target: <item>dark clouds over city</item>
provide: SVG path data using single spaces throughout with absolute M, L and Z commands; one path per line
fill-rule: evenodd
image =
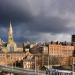
M 35 41 L 33 40 L 40 41 L 50 41 L 52 40 L 57 41 L 55 40 L 64 41 L 70 41 L 71 34 L 74 34 L 75 32 L 75 3 L 74 5 L 75 1 L 75 0 L 0 0 L 0 37 L 1 37 L 5 40 L 7 36 L 7 29 L 9 25 L 9 21 L 11 20 L 14 32 L 14 36 L 16 41 L 21 42 L 28 40 L 30 40 Z

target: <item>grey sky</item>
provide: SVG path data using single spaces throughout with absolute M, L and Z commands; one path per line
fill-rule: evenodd
M 1 31 L 0 35 L 2 38 L 6 38 L 7 33 L 7 29 L 9 25 L 9 22 L 10 18 L 13 26 L 15 39 L 17 41 L 32 40 L 41 41 L 56 40 L 63 41 L 67 40 L 65 41 L 70 41 L 71 37 L 72 36 L 70 35 L 75 33 L 75 3 L 74 5 L 75 1 L 75 0 L 0 0 L 0 33 Z M 64 36 L 64 40 L 63 38 Z

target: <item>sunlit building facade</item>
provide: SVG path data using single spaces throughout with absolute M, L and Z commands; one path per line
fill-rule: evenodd
M 57 44 L 49 44 L 49 55 L 60 56 L 65 57 L 74 55 L 73 54 L 74 48 L 75 47 L 71 45 L 67 45 Z
M 63 44 L 59 43 L 61 44 L 49 44 L 48 47 L 49 48 L 48 51 L 49 56 L 53 56 L 56 57 L 57 61 L 58 59 L 58 64 L 63 65 L 70 65 L 70 59 L 73 55 L 74 50 L 74 46 L 70 44 Z

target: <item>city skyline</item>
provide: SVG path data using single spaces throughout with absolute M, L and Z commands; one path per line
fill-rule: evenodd
M 4 1 L 6 0 L 0 0 L 0 38 L 1 36 L 3 40 L 6 40 L 7 38 L 7 34 L 8 28 L 10 21 L 9 23 L 10 19 L 13 27 L 14 33 L 14 37 L 17 42 L 21 42 L 29 40 L 36 41 L 49 41 L 53 40 L 57 41 L 55 40 L 62 41 L 72 41 L 70 40 L 71 38 L 71 34 L 74 34 L 75 25 L 74 27 L 75 21 L 75 12 L 74 3 L 75 1 L 73 0 L 72 1 L 68 0 L 64 1 L 66 0 L 60 1 L 62 0 L 18 0 L 14 1 L 16 0 L 9 1 L 11 0 Z M 64 36 L 64 40 L 63 38 Z

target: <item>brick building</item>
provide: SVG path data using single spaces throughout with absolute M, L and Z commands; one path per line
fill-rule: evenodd
M 63 65 L 70 65 L 70 63 L 71 65 L 70 60 L 73 55 L 74 50 L 74 46 L 72 44 L 64 42 L 60 43 L 56 44 L 58 43 L 52 43 L 48 45 L 48 54 L 49 56 L 53 56 L 54 57 L 55 56 L 58 61 L 58 64 Z

